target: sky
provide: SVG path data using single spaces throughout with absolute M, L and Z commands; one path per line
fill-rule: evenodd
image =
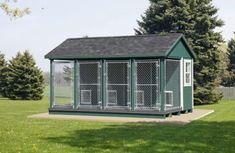
M 148 0 L 101 0 L 97 1 L 91 0 L 42 0 L 38 1 L 32 0 L 20 0 L 13 6 L 22 7 L 28 7 L 32 10 L 31 14 L 15 20 L 12 20 L 0 10 L 0 51 L 6 55 L 7 60 L 8 60 L 15 56 L 18 51 L 29 50 L 33 55 L 38 66 L 45 72 L 49 71 L 49 61 L 43 58 L 46 54 L 65 40 L 65 39 L 70 38 L 88 36 L 90 37 L 95 36 L 109 36 L 130 35 L 134 35 L 134 28 L 138 27 L 137 22 L 136 22 L 148 7 L 149 5 Z M 225 26 L 216 30 L 221 32 L 226 42 L 234 36 L 235 26 L 234 13 L 235 15 L 235 1 L 227 0 L 213 0 L 214 5 L 219 9 L 218 16 L 225 22 Z

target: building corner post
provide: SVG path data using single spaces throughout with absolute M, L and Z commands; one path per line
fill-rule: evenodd
M 106 69 L 106 60 L 102 60 L 102 66 L 101 67 L 102 71 L 101 69 L 102 73 L 102 77 L 101 75 L 102 81 L 101 80 L 102 83 L 102 93 L 101 91 L 102 95 L 102 109 L 105 109 L 106 103 L 106 74 L 107 76 Z
M 78 83 L 78 76 L 77 71 L 78 73 L 77 69 L 78 69 L 77 63 L 78 63 L 76 59 L 74 62 L 74 75 L 73 73 L 74 77 L 74 94 L 73 92 L 74 96 L 74 109 L 77 109 L 78 107 L 78 99 L 77 95 Z
M 135 85 L 136 81 L 136 70 L 135 61 L 133 58 L 131 61 L 131 110 L 134 111 L 135 109 L 136 95 L 136 83 Z
M 165 111 L 165 70 L 166 66 L 165 64 L 165 60 L 164 58 L 160 58 L 160 100 L 161 106 L 160 111 L 163 112 Z
M 52 59 L 50 59 L 50 109 L 52 109 L 54 105 L 54 64 Z

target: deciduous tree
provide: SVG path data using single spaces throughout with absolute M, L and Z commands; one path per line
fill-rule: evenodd
M 28 8 L 15 8 L 11 7 L 10 3 L 12 2 L 15 3 L 18 1 L 16 0 L 5 0 L 2 2 L 0 2 L 0 9 L 2 9 L 6 14 L 7 15 L 11 17 L 12 18 L 22 17 L 23 16 L 30 13 L 30 9 Z

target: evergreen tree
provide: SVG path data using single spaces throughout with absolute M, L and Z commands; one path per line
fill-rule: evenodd
M 0 95 L 4 97 L 6 97 L 7 81 L 7 62 L 6 62 L 4 54 L 3 55 L 0 51 Z
M 231 39 L 228 43 L 228 51 L 227 49 L 229 61 L 228 67 L 227 71 L 228 69 L 228 75 L 226 75 L 223 79 L 222 85 L 229 87 L 234 86 L 235 86 L 235 39 Z
M 28 51 L 23 52 L 21 55 L 20 51 L 9 63 L 8 82 L 8 97 L 11 99 L 15 99 L 34 100 L 38 100 L 42 99 L 43 95 L 44 87 L 44 83 L 43 76 L 41 70 L 37 67 L 35 62 L 32 56 Z
M 215 32 L 214 29 L 223 25 L 223 22 L 216 16 L 218 9 L 212 5 L 212 0 L 150 0 L 150 6 L 142 17 L 142 21 L 138 21 L 139 28 L 135 30 L 137 34 L 144 34 L 165 33 L 174 32 L 183 33 L 196 54 L 197 58 L 194 68 L 195 72 L 194 90 L 195 88 L 194 96 L 195 104 L 213 103 L 217 102 L 222 98 L 222 94 L 217 92 L 216 88 L 220 83 L 220 74 L 222 69 L 222 64 L 220 63 L 223 53 L 219 48 L 219 44 L 223 42 L 222 36 L 219 32 Z
M 228 49 L 230 64 L 228 66 L 228 70 L 234 73 L 235 73 L 235 39 L 231 39 L 228 43 Z

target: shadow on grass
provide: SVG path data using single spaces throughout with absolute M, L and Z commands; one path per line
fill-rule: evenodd
M 57 135 L 59 136 L 49 137 L 45 138 L 45 140 L 51 143 L 66 145 L 73 147 L 78 151 L 91 152 L 126 152 L 141 153 L 168 152 L 201 152 L 229 152 L 231 153 L 235 151 L 235 121 L 227 122 L 211 122 L 197 121 L 185 126 L 168 125 L 148 124 L 132 124 L 112 125 L 108 125 L 103 128 L 98 129 L 96 128 L 87 127 L 87 129 L 72 131 L 63 136 Z

